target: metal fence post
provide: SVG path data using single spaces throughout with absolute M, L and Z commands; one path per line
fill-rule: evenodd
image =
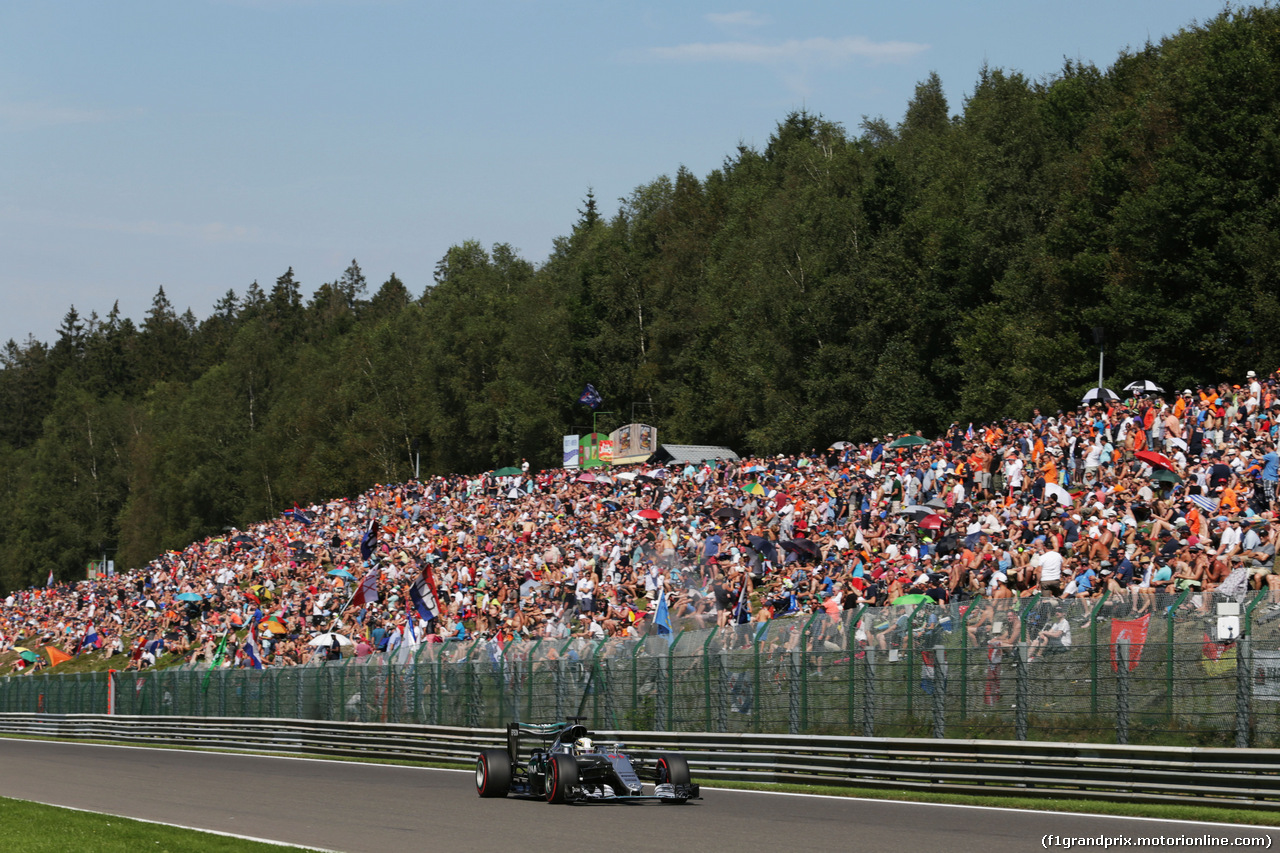
M 802 715 L 802 688 L 800 675 L 804 666 L 803 654 L 799 649 L 793 649 L 786 657 L 786 663 L 789 699 L 788 712 L 788 728 L 790 734 L 797 734 L 801 731 Z
M 1129 641 L 1127 637 L 1121 637 L 1116 644 L 1117 670 L 1117 743 L 1124 745 L 1129 744 L 1130 709 L 1129 704 L 1129 668 L 1130 652 Z
M 1174 658 L 1175 654 L 1174 635 L 1175 619 L 1178 609 L 1192 590 L 1187 589 L 1180 594 L 1166 612 L 1167 630 L 1166 653 L 1166 716 L 1171 722 L 1174 717 L 1174 679 L 1175 673 Z
M 1246 748 L 1250 745 L 1250 723 L 1252 690 L 1251 637 L 1248 633 L 1240 638 L 1237 646 L 1235 747 Z
M 863 737 L 874 737 L 875 723 L 874 703 L 876 690 L 875 681 L 875 649 L 869 645 L 866 651 L 864 664 L 865 679 L 863 705 Z
M 973 608 L 979 602 L 975 599 L 965 610 L 960 620 L 960 689 L 959 693 L 960 715 L 961 721 L 966 720 L 968 704 L 967 700 L 968 690 L 968 621 Z
M 713 664 L 710 652 L 710 645 L 718 630 L 718 626 L 711 629 L 702 647 L 702 655 L 705 709 L 705 728 L 710 732 L 712 724 L 711 673 Z
M 939 644 L 934 646 L 935 664 L 933 707 L 933 737 L 938 739 L 945 738 L 946 722 L 946 694 L 948 678 L 946 656 L 946 650 L 943 645 Z
M 1028 737 L 1028 715 L 1029 693 L 1027 656 L 1028 656 L 1027 644 L 1021 640 L 1015 647 L 1016 696 L 1015 719 L 1015 738 L 1020 741 L 1025 741 Z
M 1090 704 L 1092 716 L 1096 717 L 1098 713 L 1098 690 L 1099 662 L 1097 628 L 1097 623 L 1100 611 L 1110 594 L 1110 589 L 1106 589 L 1102 594 L 1098 602 L 1092 609 L 1089 616 L 1091 653 Z

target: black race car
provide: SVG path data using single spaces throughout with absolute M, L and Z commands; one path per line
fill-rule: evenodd
M 479 797 L 504 797 L 511 794 L 544 799 L 550 803 L 570 803 L 649 800 L 680 804 L 700 797 L 698 785 L 691 783 L 687 761 L 680 755 L 660 754 L 651 762 L 633 760 L 621 751 L 622 744 L 596 745 L 579 717 L 564 722 L 541 725 L 513 723 L 507 725 L 507 749 L 483 749 L 476 763 L 476 787 Z M 538 743 L 522 757 L 521 748 L 530 740 Z M 652 783 L 651 793 L 646 793 L 645 782 Z

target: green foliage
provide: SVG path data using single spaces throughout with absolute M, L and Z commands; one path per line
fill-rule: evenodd
M 587 381 L 605 396 L 602 430 L 636 418 L 656 424 L 665 440 L 727 444 L 745 452 L 800 451 L 907 429 L 938 430 L 954 419 L 979 422 L 1072 405 L 1097 374 L 1091 326 L 1108 329 L 1107 372 L 1116 384 L 1147 377 L 1171 386 L 1230 377 L 1280 364 L 1280 336 L 1272 335 L 1280 294 L 1280 9 L 1234 9 L 1100 68 L 1070 60 L 1049 80 L 983 67 L 958 114 L 935 73 L 918 84 L 899 124 L 863 117 L 855 134 L 823 116 L 800 110 L 784 117 L 762 151 L 739 145 L 714 172 L 700 178 L 683 168 L 638 187 L 608 216 L 588 189 L 576 220 L 539 267 L 505 244 L 458 243 L 439 262 L 433 282 L 416 296 L 395 274 L 372 292 L 357 261 L 306 297 L 290 268 L 265 291 L 256 283 L 226 294 L 202 323 L 175 308 L 160 289 L 142 322 L 69 309 L 53 345 L 9 342 L 0 353 L 0 585 L 11 587 L 75 575 L 104 552 L 130 567 L 166 548 L 309 501 L 356 493 L 374 482 L 410 477 L 417 449 L 427 474 L 557 462 L 561 434 L 588 431 L 591 416 L 574 401 Z

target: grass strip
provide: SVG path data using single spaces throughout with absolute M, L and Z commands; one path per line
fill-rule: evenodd
M 305 848 L 265 843 L 235 837 L 53 806 L 16 799 L 0 798 L 0 850 L 21 850 L 25 853 L 64 853 L 69 850 L 94 851 L 98 853 L 137 853 L 142 850 L 164 853 L 292 853 Z

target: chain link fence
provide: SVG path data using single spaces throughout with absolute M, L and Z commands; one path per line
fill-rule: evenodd
M 817 614 L 721 628 L 688 624 L 672 635 L 597 641 L 583 639 L 423 644 L 408 664 L 387 655 L 264 670 L 183 668 L 136 672 L 20 676 L 0 679 L 0 711 L 59 714 L 105 713 L 110 692 L 116 714 L 270 718 L 489 727 L 583 716 L 598 729 L 947 737 L 1280 747 L 1280 609 L 1271 610 L 1264 591 L 1243 602 L 1232 642 L 1219 642 L 1217 608 L 1190 595 L 1114 596 L 1100 600 L 1007 599 L 941 607 L 929 604 Z M 1066 622 L 1069 645 L 1051 635 Z

